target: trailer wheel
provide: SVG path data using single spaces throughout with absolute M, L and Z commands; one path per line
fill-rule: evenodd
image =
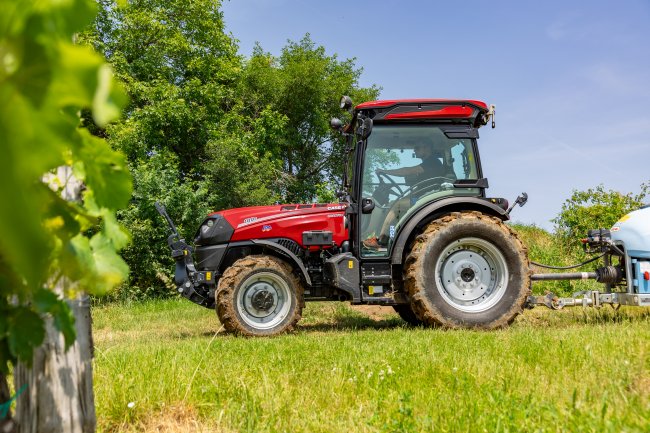
M 431 222 L 421 235 L 417 237 L 407 258 L 405 270 L 406 288 L 411 297 L 412 307 L 416 316 L 428 325 L 440 325 L 453 328 L 470 328 L 493 329 L 509 325 L 521 311 L 531 290 L 529 263 L 526 248 L 513 231 L 497 218 L 473 211 L 452 214 Z
M 299 279 L 293 273 L 289 265 L 272 256 L 250 256 L 238 260 L 225 271 L 219 282 L 217 290 L 217 305 L 216 309 L 219 319 L 227 331 L 246 336 L 272 336 L 291 330 L 301 317 L 303 305 L 303 288 Z
M 417 317 L 413 311 L 411 306 L 407 304 L 400 304 L 398 305 L 393 305 L 393 308 L 400 318 L 412 326 L 419 326 L 424 323 Z

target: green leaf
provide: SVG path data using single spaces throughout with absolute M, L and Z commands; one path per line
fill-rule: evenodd
M 22 0 L 22 7 L 28 9 L 37 17 L 42 17 L 44 27 L 37 30 L 40 32 L 46 32 L 53 36 L 65 37 L 70 36 L 79 31 L 91 23 L 96 11 L 96 5 L 92 2 L 84 0 L 48 1 L 41 1 L 35 2 Z
M 81 234 L 79 234 L 67 242 L 61 253 L 59 261 L 61 269 L 64 269 L 67 276 L 74 281 L 82 280 L 88 276 L 94 276 L 95 270 L 95 265 L 93 261 L 93 255 L 89 239 Z
M 109 122 L 120 117 L 121 109 L 127 102 L 126 96 L 121 86 L 113 79 L 113 72 L 110 66 L 105 64 L 101 56 L 94 52 L 88 47 L 59 43 L 59 68 L 55 69 L 56 75 L 50 92 L 51 98 L 50 105 L 61 107 L 84 107 L 92 108 L 94 120 L 101 128 Z
M 121 114 L 121 108 L 126 104 L 127 99 L 122 89 L 113 78 L 113 72 L 109 65 L 103 65 L 97 70 L 98 78 L 98 85 L 93 100 L 92 111 L 95 122 L 100 126 L 104 126 L 109 122 L 118 119 Z
M 130 236 L 122 227 L 118 222 L 114 214 L 106 211 L 103 215 L 104 227 L 104 232 L 106 236 L 111 242 L 116 250 L 120 250 L 127 246 L 130 240 Z
M 99 295 L 103 294 L 123 281 L 128 277 L 129 268 L 122 258 L 118 255 L 112 242 L 105 234 L 101 232 L 92 237 L 90 243 L 93 253 L 93 259 L 96 267 L 95 276 L 91 284 L 87 286 L 88 291 L 94 294 Z
M 15 356 L 10 352 L 7 339 L 0 336 L 0 373 L 5 374 L 5 375 L 9 374 L 9 363 L 15 361 Z
M 62 242 L 66 242 L 77 234 L 81 229 L 80 221 L 84 222 L 84 228 L 88 228 L 88 221 L 84 214 L 80 215 L 80 207 L 64 200 L 56 193 L 49 188 L 44 188 L 49 198 L 43 217 L 43 228 L 58 237 Z
M 74 317 L 68 304 L 64 299 L 60 299 L 54 292 L 46 289 L 41 289 L 34 293 L 34 306 L 39 313 L 44 314 L 50 314 L 53 319 L 54 325 L 64 336 L 66 350 L 74 343 L 76 332 L 74 325 Z
M 48 93 L 47 91 L 52 79 L 52 67 L 47 50 L 38 42 L 30 38 L 23 38 L 14 41 L 13 47 L 15 48 L 13 55 L 20 57 L 19 66 L 15 73 L 11 76 L 11 81 L 20 92 L 36 107 L 40 107 Z
M 38 347 L 43 342 L 45 335 L 44 322 L 40 315 L 24 307 L 18 307 L 9 314 L 8 327 L 9 333 L 8 340 L 10 352 L 20 360 L 30 365 L 32 358 L 34 348 Z
M 48 238 L 48 233 L 42 229 L 42 210 L 47 208 L 50 197 L 44 194 L 45 190 L 39 179 L 49 167 L 62 161 L 60 142 L 43 124 L 42 120 L 19 93 L 12 90 L 12 86 L 2 84 L 0 88 L 0 142 L 2 146 L 3 163 L 0 172 L 0 184 L 10 186 L 3 189 L 3 201 L 8 204 L 0 208 L 0 249 L 7 252 L 6 259 L 16 273 L 20 275 L 33 287 L 39 286 L 44 279 L 48 268 L 47 262 L 53 244 Z M 43 141 L 48 145 L 42 146 Z
M 59 303 L 59 299 L 57 295 L 53 292 L 49 290 L 45 289 L 40 289 L 34 293 L 33 303 L 35 308 L 39 313 L 44 314 L 52 311 L 56 309 L 56 305 Z
M 57 44 L 59 53 L 58 66 L 55 70 L 56 75 L 51 87 L 49 105 L 57 107 L 91 107 L 98 81 L 98 71 L 102 64 L 102 59 L 88 47 L 75 46 L 62 41 Z
M 84 143 L 77 156 L 83 162 L 86 176 L 84 180 L 87 186 L 93 193 L 97 206 L 109 209 L 116 209 L 126 206 L 131 196 L 132 186 L 132 179 L 126 167 L 126 162 L 124 156 L 112 150 L 105 141 L 91 135 L 85 130 L 79 130 Z
M 64 337 L 65 347 L 66 351 L 74 343 L 76 336 L 75 320 L 71 309 L 65 300 L 59 300 L 56 309 L 55 307 L 51 313 L 53 318 L 55 327 L 62 333 Z

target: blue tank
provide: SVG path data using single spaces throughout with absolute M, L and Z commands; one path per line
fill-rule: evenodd
M 626 255 L 626 261 L 627 275 L 632 277 L 628 279 L 629 291 L 635 293 L 650 293 L 650 206 L 647 206 L 623 216 L 611 229 L 611 236 L 613 243 L 624 247 Z

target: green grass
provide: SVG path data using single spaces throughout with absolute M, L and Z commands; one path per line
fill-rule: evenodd
M 342 304 L 309 304 L 297 332 L 275 338 L 248 339 L 217 333 L 220 328 L 215 313 L 179 299 L 138 304 L 94 307 L 95 387 L 99 431 L 379 432 L 650 432 L 650 309 L 597 310 L 527 311 L 508 329 L 491 332 L 407 328 L 394 313 L 373 319 Z

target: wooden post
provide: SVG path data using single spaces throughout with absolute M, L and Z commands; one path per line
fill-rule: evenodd
M 26 384 L 25 390 L 17 399 L 15 419 L 18 433 L 86 433 L 95 431 L 96 423 L 92 375 L 92 340 L 90 302 L 88 295 L 82 294 L 75 299 L 65 300 L 72 309 L 75 320 L 76 342 L 66 352 L 63 335 L 56 329 L 51 318 L 45 318 L 46 334 L 43 344 L 34 351 L 32 366 L 28 368 L 20 362 L 14 370 L 14 388 L 19 389 Z M 70 201 L 79 200 L 83 185 L 72 176 L 71 167 L 60 167 L 55 175 L 43 180 L 56 187 L 57 182 L 64 187 L 61 193 L 63 198 Z M 64 278 L 60 278 L 53 291 L 62 296 L 66 295 L 69 282 Z
M 26 389 L 17 399 L 16 413 L 14 418 L 19 433 L 81 433 L 94 432 L 96 423 L 92 377 L 92 346 L 90 304 L 89 297 L 84 295 L 76 299 L 67 301 L 74 314 L 77 337 L 75 344 L 65 351 L 64 337 L 54 326 L 50 318 L 46 318 L 46 335 L 44 343 L 34 352 L 33 363 L 30 369 L 20 362 L 16 367 L 14 373 L 14 382 L 17 390 L 26 384 Z
M 7 412 L 3 414 L 4 408 L 0 406 L 0 433 L 10 433 L 14 431 L 14 424 L 11 418 L 11 411 L 7 408 Z M 11 397 L 10 392 L 8 385 L 6 376 L 0 372 L 0 405 L 5 404 L 9 402 Z

